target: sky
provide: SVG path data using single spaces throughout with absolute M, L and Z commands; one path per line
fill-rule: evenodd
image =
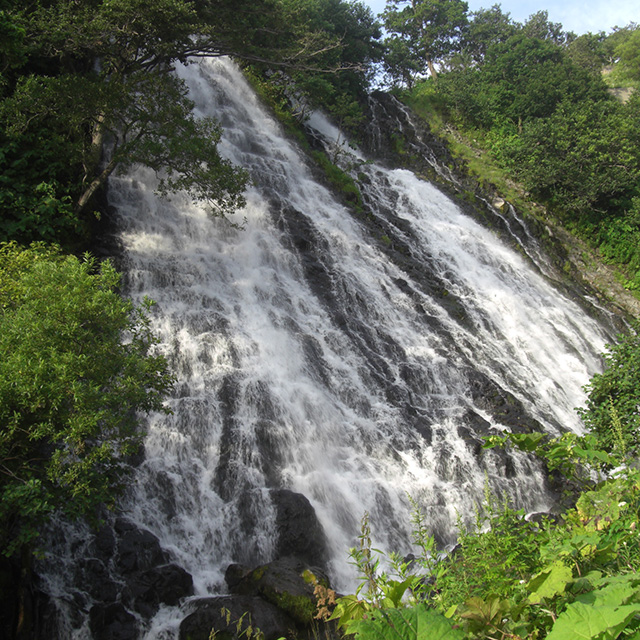
M 509 13 L 512 19 L 519 22 L 524 22 L 532 14 L 540 10 L 547 10 L 550 22 L 558 22 L 562 24 L 565 31 L 572 31 L 579 35 L 588 32 L 596 33 L 602 31 L 609 33 L 615 25 L 621 27 L 633 22 L 640 23 L 640 4 L 639 0 L 483 0 L 467 0 L 471 12 L 480 8 L 489 8 L 494 4 L 500 4 L 503 12 Z M 369 5 L 375 14 L 381 13 L 386 4 L 386 0 L 364 0 L 365 4 Z

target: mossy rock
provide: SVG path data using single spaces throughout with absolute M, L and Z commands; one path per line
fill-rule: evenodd
M 290 617 L 298 624 L 307 626 L 313 623 L 316 612 L 316 599 L 314 595 L 314 588 L 319 584 L 325 587 L 329 587 L 329 581 L 320 569 L 308 566 L 296 558 L 283 558 L 259 567 L 249 572 L 233 586 L 234 593 L 245 595 L 259 596 L 276 607 Z

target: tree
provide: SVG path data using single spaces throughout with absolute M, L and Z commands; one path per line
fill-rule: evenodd
M 332 0 L 281 0 L 283 7 L 313 34 L 325 34 L 327 49 L 318 55 L 317 62 L 320 68 L 314 71 L 309 69 L 293 70 L 288 73 L 298 91 L 313 105 L 319 104 L 345 123 L 345 104 L 351 110 L 362 111 L 356 101 L 365 97 L 372 75 L 373 66 L 382 58 L 382 47 L 380 43 L 381 29 L 370 8 L 358 1 Z M 338 73 L 326 73 L 332 69 L 340 69 Z
M 575 64 L 582 68 L 590 70 L 594 74 L 601 74 L 607 59 L 607 55 L 604 31 L 597 34 L 588 33 L 580 36 L 569 43 L 566 49 L 567 55 Z
M 564 53 L 564 49 L 550 39 L 543 39 L 528 36 L 524 33 L 518 33 L 503 43 L 499 43 L 489 48 L 482 71 L 484 90 L 491 95 L 491 110 L 496 120 L 507 119 L 519 126 L 530 119 L 550 116 L 561 101 L 576 103 L 585 99 L 596 100 L 605 98 L 607 94 L 605 84 L 589 72 L 576 66 Z
M 169 173 L 163 184 L 167 189 L 190 188 L 224 214 L 241 203 L 245 177 L 218 156 L 216 145 L 221 133 L 211 120 L 195 120 L 183 83 L 168 72 L 174 60 L 186 61 L 194 46 L 194 34 L 206 32 L 190 2 L 182 0 L 159 0 L 151 4 L 137 0 L 114 0 L 110 2 L 57 0 L 44 6 L 38 5 L 15 11 L 14 16 L 24 30 L 30 53 L 28 69 L 46 66 L 47 73 L 26 73 L 16 79 L 12 94 L 5 99 L 2 108 L 9 146 L 27 138 L 34 142 L 36 131 L 46 131 L 67 141 L 66 164 L 75 167 L 79 177 L 72 189 L 75 213 L 80 215 L 115 168 L 140 162 Z M 102 152 L 106 140 L 110 141 L 111 155 L 103 163 Z M 41 149 L 46 138 L 38 139 Z
M 383 14 L 384 25 L 389 34 L 395 53 L 400 49 L 395 40 L 399 40 L 405 43 L 413 61 L 418 64 L 420 72 L 428 70 L 435 81 L 437 77 L 436 63 L 453 53 L 458 49 L 463 30 L 467 23 L 468 4 L 462 0 L 387 0 L 387 6 Z
M 5 556 L 32 545 L 42 526 L 55 511 L 72 518 L 92 513 L 98 504 L 112 504 L 126 470 L 126 456 L 136 450 L 140 442 L 137 412 L 166 411 L 162 399 L 172 383 L 164 357 L 152 353 L 155 341 L 145 314 L 150 304 L 138 309 L 118 295 L 119 276 L 108 261 L 99 265 L 88 256 L 81 260 L 41 244 L 24 249 L 13 243 L 0 245 L 0 551 Z
M 626 39 L 615 47 L 615 54 L 619 61 L 619 66 L 622 67 L 622 75 L 632 81 L 640 82 L 640 27 L 632 31 Z
M 0 238 L 53 239 L 81 227 L 94 197 L 113 171 L 140 162 L 164 173 L 164 190 L 187 189 L 210 204 L 213 214 L 225 214 L 242 204 L 246 175 L 221 158 L 216 150 L 221 131 L 211 119 L 195 119 L 184 84 L 169 72 L 176 61 L 185 62 L 193 55 L 236 55 L 250 61 L 306 69 L 325 62 L 327 52 L 340 49 L 343 31 L 330 33 L 295 18 L 292 8 L 282 0 L 203 0 L 197 3 L 187 0 L 54 0 L 24 3 L 16 0 L 3 0 L 9 8 L 1 13 L 0 29 L 16 34 L 7 57 L 5 97 L 0 106 L 0 173 L 17 177 L 0 184 L 0 205 L 6 223 L 0 226 Z M 37 157 L 43 172 L 18 172 L 15 167 L 29 165 L 28 157 Z M 52 216 L 45 224 L 38 213 L 55 209 L 65 214 Z M 356 5 L 341 3 L 356 15 Z M 106 158 L 102 154 L 106 142 L 111 152 Z M 362 55 L 353 50 L 346 57 Z
M 503 13 L 500 5 L 495 4 L 488 9 L 480 9 L 472 13 L 472 18 L 464 32 L 463 41 L 463 55 L 467 55 L 474 64 L 481 64 L 484 60 L 489 46 L 496 43 L 505 42 L 518 31 L 518 25 L 513 22 L 508 13 Z
M 640 132 L 635 104 L 622 105 L 612 98 L 592 101 L 584 100 L 576 104 L 564 100 L 549 117 L 536 119 L 525 124 L 521 135 L 503 150 L 503 158 L 519 181 L 537 197 L 549 202 L 553 208 L 567 220 L 576 221 L 585 229 L 593 227 L 590 232 L 596 242 L 606 219 L 630 204 L 637 192 L 640 178 Z
M 569 32 L 565 32 L 561 23 L 553 23 L 548 20 L 548 11 L 542 10 L 531 15 L 525 23 L 523 27 L 523 32 L 527 37 L 548 41 L 558 45 L 562 45 L 574 39 L 575 35 Z

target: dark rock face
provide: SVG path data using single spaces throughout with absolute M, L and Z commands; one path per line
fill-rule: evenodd
M 114 529 L 117 536 L 117 548 L 114 558 L 115 566 L 124 574 L 129 574 L 138 571 L 142 571 L 161 564 L 166 564 L 169 560 L 168 554 L 162 550 L 158 540 L 151 532 L 139 528 L 131 522 L 121 517 L 115 520 Z
M 238 638 L 238 624 L 240 621 L 240 632 L 246 630 L 249 625 L 262 631 L 266 640 L 275 640 L 286 635 L 288 631 L 295 628 L 295 624 L 288 616 L 273 605 L 257 596 L 234 596 L 203 598 L 190 602 L 186 608 L 192 612 L 180 623 L 179 640 L 209 640 L 212 629 L 217 631 L 216 637 L 226 640 Z M 223 610 L 228 611 L 228 616 Z
M 470 391 L 473 399 L 477 406 L 481 408 L 494 417 L 496 421 L 505 426 L 515 433 L 527 433 L 535 431 L 543 431 L 542 426 L 535 419 L 528 415 L 522 403 L 515 396 L 499 386 L 480 371 L 470 369 L 468 374 Z M 477 419 L 474 426 L 479 426 Z
M 153 567 L 132 577 L 128 584 L 128 592 L 131 597 L 134 609 L 145 618 L 151 618 L 158 610 L 161 603 L 175 607 L 183 597 L 193 594 L 193 581 L 191 575 L 182 568 L 175 564 L 170 564 L 158 567 Z
M 121 603 L 113 603 L 109 604 L 99 604 L 92 607 L 90 611 L 90 627 L 94 640 L 136 640 L 138 632 L 135 617 L 129 612 L 125 608 Z
M 309 501 L 304 495 L 285 489 L 277 489 L 270 492 L 271 497 L 276 507 L 278 540 L 276 552 L 276 557 L 294 556 L 310 566 L 326 566 L 327 556 L 327 545 L 324 532 L 313 508 Z
M 170 562 L 170 556 L 153 534 L 124 518 L 115 518 L 92 535 L 76 560 L 73 573 L 73 602 L 65 614 L 58 609 L 53 601 L 39 596 L 37 629 L 32 637 L 42 640 L 61 636 L 60 623 L 67 629 L 80 627 L 84 622 L 84 613 L 89 612 L 89 626 L 93 640 L 137 640 L 146 621 L 151 619 L 162 605 L 177 606 L 182 598 L 193 595 L 193 581 L 191 575 L 181 567 Z
M 313 591 L 318 584 L 328 589 L 330 583 L 322 570 L 310 567 L 299 559 L 290 557 L 280 559 L 253 569 L 235 564 L 229 566 L 225 576 L 231 595 L 193 600 L 184 605 L 186 615 L 180 626 L 179 640 L 208 640 L 213 628 L 222 640 L 235 640 L 250 626 L 263 632 L 266 640 L 275 640 L 284 636 L 306 637 L 309 626 L 313 623 L 316 610 L 316 598 Z

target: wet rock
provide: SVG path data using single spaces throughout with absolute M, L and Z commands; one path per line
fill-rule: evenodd
M 95 553 L 96 557 L 104 561 L 112 557 L 115 551 L 116 545 L 116 541 L 114 529 L 108 525 L 102 525 L 95 534 L 92 546 L 93 553 Z
M 288 634 L 290 630 L 295 629 L 295 623 L 284 613 L 275 606 L 256 596 L 245 596 L 234 595 L 199 599 L 189 602 L 185 609 L 190 612 L 179 625 L 179 640 L 209 640 L 211 631 L 215 629 L 218 640 L 235 640 L 250 627 L 262 631 L 266 640 L 276 640 Z
M 503 212 L 507 206 L 507 202 L 502 198 L 497 196 L 493 198 L 491 203 L 494 208 L 501 212 Z
M 232 564 L 227 567 L 225 574 L 225 581 L 231 593 L 237 593 L 236 589 L 243 580 L 248 577 L 252 570 L 244 565 L 238 564 Z
M 546 524 L 544 523 L 558 524 L 562 523 L 563 519 L 560 515 L 554 513 L 548 512 L 533 512 L 526 514 L 525 519 L 528 523 L 529 522 L 536 524 Z
M 112 603 L 107 605 L 99 604 L 92 607 L 89 614 L 89 624 L 92 634 L 94 640 L 136 640 L 138 637 L 138 631 L 135 616 L 127 611 L 121 603 Z
M 103 561 L 96 558 L 88 558 L 78 562 L 78 577 L 75 583 L 86 585 L 86 591 L 92 598 L 99 602 L 105 603 L 116 602 L 120 586 L 115 583 Z
M 154 567 L 141 573 L 133 575 L 128 584 L 128 595 L 133 599 L 133 608 L 145 618 L 151 618 L 158 610 L 161 604 L 176 606 L 183 598 L 193 595 L 193 578 L 187 571 L 175 564 L 169 564 L 158 567 Z
M 544 431 L 540 423 L 529 415 L 523 405 L 514 395 L 502 388 L 480 371 L 468 369 L 469 388 L 474 402 L 478 408 L 486 412 L 502 425 L 517 433 L 529 433 L 533 431 Z M 481 424 L 476 421 L 476 426 Z
M 278 541 L 276 551 L 277 557 L 283 557 L 294 556 L 310 566 L 325 566 L 328 555 L 326 538 L 322 526 L 318 520 L 314 509 L 307 498 L 303 495 L 286 489 L 271 490 L 270 494 L 276 508 Z
M 169 556 L 161 547 L 157 538 L 149 531 L 138 527 L 133 523 L 123 518 L 117 518 L 114 525 L 117 536 L 117 552 L 114 559 L 116 567 L 124 574 L 150 569 L 152 567 L 169 563 Z

